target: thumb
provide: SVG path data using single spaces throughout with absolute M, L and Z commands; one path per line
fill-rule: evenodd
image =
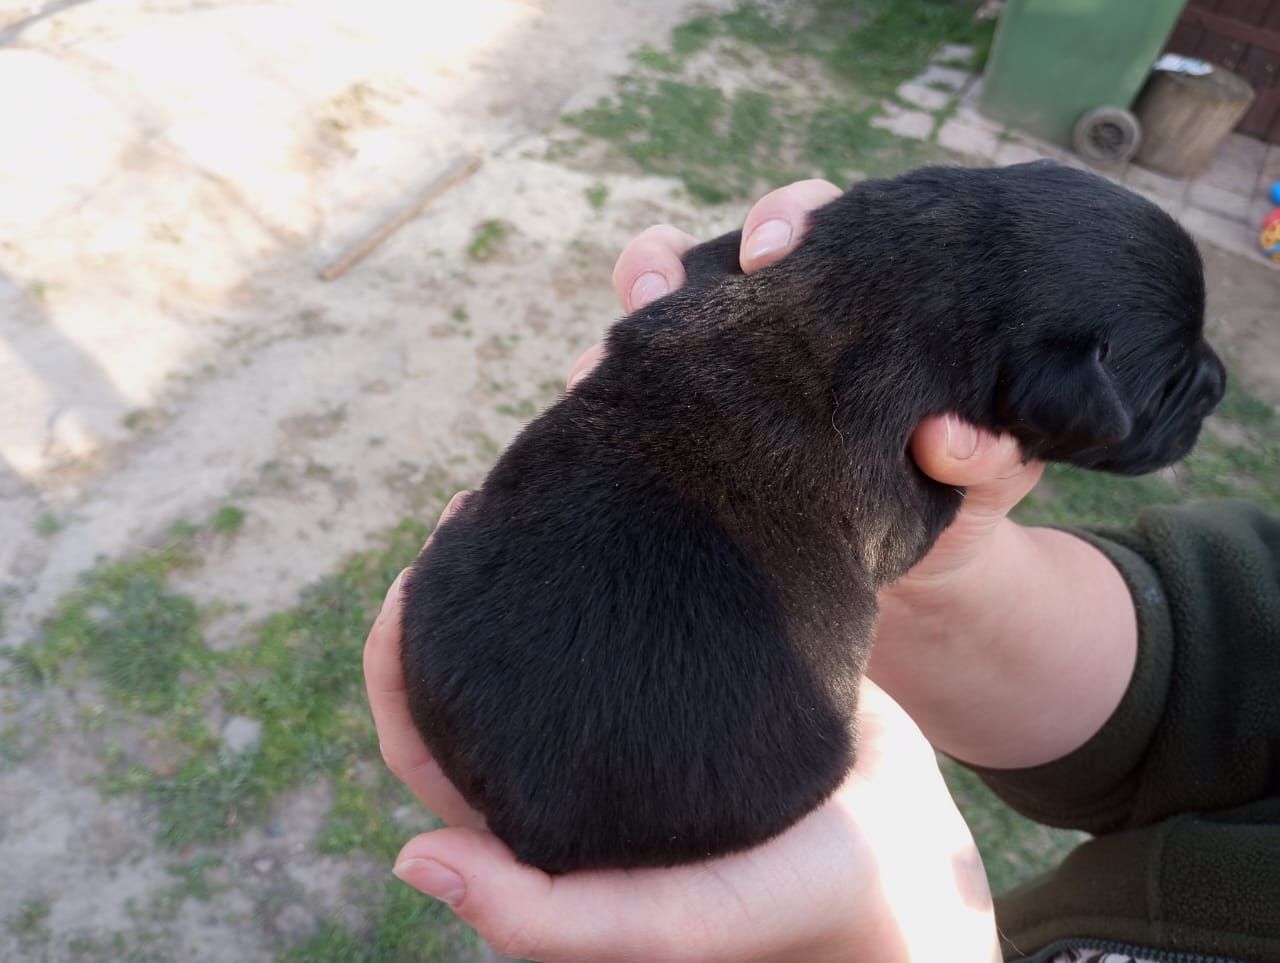
M 451 827 L 419 836 L 404 845 L 393 871 L 403 882 L 444 902 L 500 955 L 521 959 L 554 960 L 558 963 L 598 963 L 606 959 L 642 959 L 666 944 L 661 934 L 655 934 L 650 916 L 665 901 L 641 898 L 636 884 L 654 873 L 588 871 L 553 877 L 540 870 L 517 862 L 511 850 L 490 832 Z M 666 906 L 665 911 L 679 932 L 677 907 Z
M 1010 435 L 995 435 L 979 429 L 955 415 L 950 414 L 926 419 L 917 429 L 911 439 L 912 454 L 918 466 L 930 477 L 945 484 L 966 487 L 965 498 L 961 513 L 974 520 L 993 520 L 1006 514 L 1035 486 L 1043 472 L 1043 463 L 1024 460 L 1019 442 Z
M 392 871 L 399 879 L 429 896 L 444 902 L 501 955 L 525 959 L 537 953 L 542 943 L 539 920 L 549 918 L 546 912 L 554 882 L 547 874 L 517 862 L 509 848 L 489 832 L 457 828 L 439 830 L 413 838 L 402 848 Z
M 605 960 L 668 959 L 697 947 L 691 934 L 700 928 L 703 937 L 714 930 L 705 921 L 728 919 L 741 901 L 725 899 L 726 886 L 708 888 L 705 871 L 695 869 L 578 871 L 556 877 L 517 862 L 511 850 L 490 832 L 450 827 L 416 837 L 404 846 L 396 861 L 394 875 L 415 888 L 444 902 L 500 955 L 521 959 L 554 960 L 558 963 L 600 963 Z

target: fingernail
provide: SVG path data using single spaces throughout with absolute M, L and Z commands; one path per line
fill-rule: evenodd
M 670 290 L 665 278 L 662 274 L 655 272 L 646 272 L 638 277 L 633 283 L 629 295 L 629 302 L 632 310 L 636 310 L 664 295 Z
M 947 416 L 945 420 L 947 435 L 947 454 L 952 458 L 958 460 L 967 460 L 973 456 L 978 446 L 978 432 L 973 426 L 966 422 Z
M 440 521 L 443 521 L 450 517 L 461 508 L 470 494 L 470 490 L 460 490 L 454 494 L 446 505 L 442 512 Z
M 411 858 L 396 865 L 393 869 L 393 874 L 404 882 L 425 893 L 454 907 L 463 900 L 466 894 L 465 883 L 459 874 L 435 860 Z
M 745 246 L 748 260 L 756 260 L 773 253 L 787 246 L 792 238 L 792 226 L 782 219 L 772 219 L 758 226 L 750 235 Z

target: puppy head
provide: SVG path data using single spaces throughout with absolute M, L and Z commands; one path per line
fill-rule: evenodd
M 1001 208 L 1009 238 L 995 254 L 1005 288 L 991 297 L 999 306 L 1002 343 L 996 385 L 996 408 L 1001 427 L 1018 437 L 1028 455 L 1124 474 L 1141 474 L 1177 461 L 1194 446 L 1203 419 L 1220 401 L 1225 385 L 1225 368 L 1203 337 L 1205 290 L 1201 260 L 1192 239 L 1159 207 L 1095 175 L 1044 161 L 1006 169 Z

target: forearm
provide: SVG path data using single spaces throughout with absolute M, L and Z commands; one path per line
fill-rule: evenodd
M 963 572 L 935 582 L 909 577 L 881 594 L 881 611 L 869 674 L 912 715 L 934 746 L 966 762 L 988 768 L 1024 768 L 1052 761 L 1083 745 L 1105 723 L 1120 702 L 1132 677 L 1137 647 L 1137 624 L 1132 598 L 1119 572 L 1097 549 L 1069 534 L 1049 529 L 1025 528 L 1003 519 L 993 530 L 987 551 Z

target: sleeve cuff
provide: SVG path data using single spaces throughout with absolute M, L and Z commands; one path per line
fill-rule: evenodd
M 1135 538 L 1131 532 L 1098 533 L 1074 530 L 1070 532 L 1101 551 L 1119 570 L 1134 600 L 1138 625 L 1138 644 L 1134 676 L 1114 713 L 1096 734 L 1070 754 L 1039 766 L 1011 771 L 968 766 L 1003 800 L 1023 815 L 1042 823 L 1099 833 L 1125 825 L 1137 784 L 1136 773 L 1163 714 L 1171 679 L 1173 635 L 1167 598 L 1155 570 L 1134 548 L 1121 543 Z

